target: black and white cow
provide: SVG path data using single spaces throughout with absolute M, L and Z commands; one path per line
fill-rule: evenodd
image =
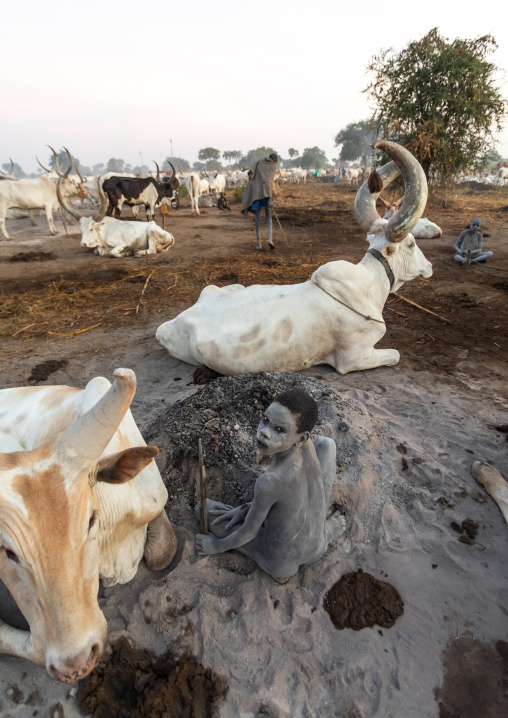
M 153 220 L 156 206 L 165 198 L 171 201 L 177 201 L 179 182 L 175 175 L 175 171 L 172 165 L 173 175 L 168 178 L 161 179 L 158 165 L 155 163 L 157 167 L 157 178 L 149 177 L 144 178 L 120 176 L 112 176 L 105 180 L 102 187 L 109 200 L 107 216 L 120 218 L 122 206 L 125 204 L 131 207 L 138 205 L 145 205 L 147 221 Z

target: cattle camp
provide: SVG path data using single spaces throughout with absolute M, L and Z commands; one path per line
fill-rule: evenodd
M 57 63 L 47 39 L 69 40 L 69 19 L 29 0 L 26 7 L 8 9 L 15 31 L 0 50 L 18 74 L 5 83 L 0 139 L 0 717 L 74 718 L 499 718 L 508 714 L 508 364 L 508 102 L 502 73 L 508 69 L 508 37 L 493 27 L 494 3 L 484 18 L 460 18 L 433 2 L 409 28 L 401 0 L 385 20 L 371 0 L 361 9 L 327 1 L 286 3 L 209 6 L 163 8 L 157 0 L 148 0 L 142 14 L 150 25 L 150 52 L 111 82 L 105 77 L 140 44 L 147 29 L 130 14 L 92 3 L 90 17 L 80 8 L 71 28 L 80 62 Z M 96 39 L 99 18 L 117 29 L 116 42 Z

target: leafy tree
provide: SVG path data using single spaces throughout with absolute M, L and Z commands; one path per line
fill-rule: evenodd
M 180 171 L 184 172 L 190 169 L 190 163 L 186 159 L 179 157 L 174 157 L 170 156 L 165 159 L 166 166 L 167 164 L 167 169 L 170 169 L 169 162 L 171 162 L 177 171 L 182 170 Z
M 270 154 L 274 153 L 279 154 L 272 148 L 263 146 L 256 149 L 251 150 L 245 155 L 241 159 L 241 164 L 250 168 L 253 164 L 261 159 L 268 157 Z
M 196 171 L 202 171 L 207 169 L 207 164 L 203 162 L 195 161 L 193 164 L 192 169 Z
M 66 151 L 62 149 L 57 154 L 58 159 L 58 163 L 60 171 L 64 172 L 67 170 L 69 162 L 68 157 Z M 49 158 L 49 166 L 51 170 L 56 171 L 56 165 L 55 156 L 52 152 Z M 73 157 L 73 160 L 77 159 Z
M 146 175 L 151 173 L 154 169 L 154 167 L 151 168 L 144 164 L 140 165 L 135 165 L 131 170 L 133 174 L 138 175 Z M 126 170 L 121 170 L 124 171 Z
M 125 161 L 122 159 L 111 158 L 107 164 L 106 170 L 108 171 L 123 172 L 125 165 Z
M 223 153 L 223 157 L 231 166 L 232 161 L 237 161 L 242 157 L 242 153 L 243 152 L 234 150 L 232 151 L 224 151 Z
M 367 156 L 373 152 L 370 145 L 375 139 L 375 133 L 369 127 L 369 123 L 366 119 L 361 121 L 350 123 L 335 136 L 335 146 L 341 146 L 339 158 L 341 162 L 356 161 L 361 158 L 362 164 L 367 166 Z
M 96 175 L 100 175 L 104 173 L 104 169 L 105 167 L 104 163 L 98 163 L 94 165 L 93 165 L 91 174 Z
M 458 38 L 450 41 L 440 35 L 435 27 L 419 41 L 411 42 L 398 54 L 392 49 L 383 50 L 371 60 L 367 68 L 373 78 L 365 90 L 375 105 L 372 123 L 378 131 L 382 126 L 384 137 L 402 143 L 417 157 L 427 176 L 438 176 L 443 182 L 461 171 L 471 169 L 493 146 L 495 133 L 501 130 L 507 106 L 498 88 L 496 78 L 499 68 L 485 58 L 497 48 L 496 40 L 489 34 L 471 40 Z
M 12 175 L 16 178 L 23 178 L 27 176 L 19 164 L 14 162 L 13 164 Z M 7 173 L 11 174 L 11 163 L 10 161 L 7 163 L 2 163 L 2 170 Z
M 211 147 L 207 147 L 200 150 L 198 154 L 198 160 L 206 163 L 206 169 L 212 169 L 212 160 L 217 162 L 220 158 L 221 154 L 219 150 L 215 148 Z
M 327 165 L 328 161 L 324 152 L 316 146 L 312 148 L 305 148 L 302 156 L 300 160 L 301 167 L 305 169 L 313 168 L 316 169 L 322 169 Z
M 298 150 L 297 150 L 294 148 L 289 148 L 288 153 L 290 158 L 293 159 L 293 158 L 298 156 Z

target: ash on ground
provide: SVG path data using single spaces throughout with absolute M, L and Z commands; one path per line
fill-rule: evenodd
M 172 405 L 152 423 L 143 429 L 146 442 L 157 445 L 161 451 L 162 463 L 158 462 L 164 481 L 168 488 L 170 501 L 182 498 L 192 505 L 196 498 L 195 485 L 197 474 L 198 438 L 202 439 L 204 463 L 207 471 L 209 497 L 233 505 L 252 499 L 255 480 L 264 467 L 258 465 L 255 439 L 257 428 L 263 413 L 278 393 L 295 388 L 305 389 L 319 404 L 319 416 L 313 435 L 348 431 L 348 425 L 343 421 L 342 410 L 336 395 L 325 381 L 297 374 L 285 373 L 259 372 L 235 377 L 219 377 L 191 396 Z

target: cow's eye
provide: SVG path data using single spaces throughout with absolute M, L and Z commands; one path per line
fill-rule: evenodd
M 17 555 L 10 549 L 6 549 L 6 557 L 10 560 L 16 563 L 19 563 L 19 559 Z
M 91 516 L 90 515 L 89 524 L 89 532 L 95 524 L 96 522 L 97 516 L 97 512 L 95 511 L 94 510 Z

